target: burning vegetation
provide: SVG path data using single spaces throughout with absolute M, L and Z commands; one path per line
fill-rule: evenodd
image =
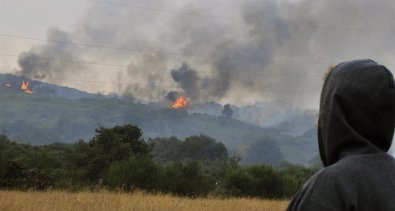
M 20 83 L 18 82 L 6 82 L 5 81 L 4 86 L 7 88 L 15 90 L 22 91 L 25 93 L 29 94 L 33 94 L 33 92 L 31 88 L 30 89 L 30 85 L 29 81 L 22 80 L 21 84 L 20 86 L 16 85 Z M 3 84 L 0 84 L 1 85 L 3 86 Z
M 26 93 L 31 94 L 33 93 L 31 89 L 29 87 L 29 82 L 27 81 L 25 82 L 24 80 L 21 85 L 20 89 Z
M 188 101 L 184 96 L 180 95 L 174 102 L 172 105 L 172 108 L 175 109 L 179 110 L 181 109 L 185 109 L 189 106 L 189 102 Z

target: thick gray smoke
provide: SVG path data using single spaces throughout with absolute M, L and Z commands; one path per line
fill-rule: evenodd
M 311 107 L 316 106 L 322 82 L 322 75 L 329 66 L 345 60 L 357 58 L 371 58 L 393 69 L 393 59 L 395 55 L 395 42 L 393 34 L 395 30 L 395 4 L 393 0 L 342 0 L 320 1 L 298 0 L 256 0 L 238 1 L 234 0 L 202 1 L 186 1 L 176 0 L 159 2 L 152 0 L 143 3 L 148 8 L 159 8 L 160 11 L 117 5 L 117 1 L 108 1 L 115 4 L 92 3 L 85 17 L 70 37 L 67 33 L 56 30 L 50 30 L 48 39 L 70 40 L 102 46 L 110 46 L 114 48 L 98 48 L 85 46 L 80 52 L 74 45 L 50 43 L 35 47 L 21 55 L 20 63 L 23 73 L 30 77 L 42 78 L 48 76 L 73 74 L 74 70 L 90 74 L 95 71 L 94 77 L 103 80 L 111 80 L 115 84 L 105 87 L 108 92 L 116 91 L 131 94 L 137 98 L 149 100 L 161 100 L 171 91 L 185 92 L 193 102 L 215 101 L 236 104 L 247 104 L 262 100 L 277 101 Z M 38 58 L 53 58 L 61 60 L 73 60 L 80 56 L 88 61 L 122 65 L 126 67 L 81 67 L 60 62 L 46 61 Z M 141 1 L 129 0 L 128 5 L 142 5 Z
M 75 70 L 84 70 L 82 63 L 78 63 L 79 59 L 79 49 L 74 45 L 70 45 L 73 41 L 71 37 L 68 33 L 57 28 L 50 28 L 47 33 L 48 44 L 33 46 L 30 50 L 21 53 L 18 59 L 22 74 L 27 77 L 38 79 L 52 78 L 53 77 L 57 78 L 75 74 Z
M 173 91 L 169 92 L 166 96 L 165 99 L 171 102 L 175 102 L 180 95 L 181 94 L 175 91 Z
M 172 77 L 180 86 L 186 93 L 189 98 L 195 99 L 200 96 L 199 95 L 199 91 L 203 88 L 197 83 L 200 81 L 196 71 L 192 69 L 185 63 L 183 63 L 181 67 L 177 70 L 171 70 L 171 75 Z
M 186 96 L 194 103 L 200 102 L 200 103 L 215 99 L 218 99 L 218 97 L 222 97 L 226 91 L 228 87 L 224 88 L 224 82 L 226 83 L 226 79 L 222 77 L 199 77 L 198 72 L 190 67 L 187 63 L 182 63 L 181 68 L 171 70 L 171 75 L 173 79 L 179 86 L 183 91 Z

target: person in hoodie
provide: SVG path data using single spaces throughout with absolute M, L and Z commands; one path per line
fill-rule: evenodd
M 371 60 L 357 60 L 341 63 L 333 68 L 328 74 L 322 89 L 318 125 L 318 140 L 320 156 L 324 167 L 309 179 L 289 204 L 287 211 L 395 211 L 395 159 L 387 153 L 393 139 L 395 123 L 395 88 L 393 76 L 387 68 Z

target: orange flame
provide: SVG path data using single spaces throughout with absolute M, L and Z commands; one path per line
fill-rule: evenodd
M 30 94 L 34 93 L 32 91 L 29 87 L 29 83 L 30 82 L 26 81 L 27 82 L 23 81 L 20 88 L 22 90 L 26 93 Z
M 23 81 L 21 86 L 21 90 L 27 90 L 29 85 L 29 84 L 28 80 L 25 84 L 25 81 Z
M 179 96 L 173 104 L 172 107 L 174 109 L 186 109 L 188 107 L 189 103 L 187 99 L 183 96 Z
M 33 91 L 29 89 L 25 90 L 24 91 L 24 92 L 29 94 L 33 94 Z

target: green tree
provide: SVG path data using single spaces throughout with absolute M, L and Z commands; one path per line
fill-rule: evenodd
M 151 139 L 148 141 L 153 144 L 152 151 L 153 159 L 159 163 L 164 164 L 168 164 L 168 163 L 183 159 L 182 156 L 183 152 L 181 150 L 183 143 L 181 140 L 176 137 L 172 136 L 174 137 L 165 138 L 161 138 Z
M 77 171 L 77 175 L 85 181 L 95 184 L 104 177 L 110 166 L 114 162 L 130 159 L 130 157 L 139 158 L 137 157 L 147 156 L 150 151 L 150 147 L 142 138 L 142 133 L 141 129 L 134 125 L 125 125 L 123 126 L 118 126 L 111 128 L 106 128 L 102 127 L 96 130 L 96 136 L 87 143 L 80 141 L 75 147 L 74 152 L 71 159 L 71 167 L 74 172 Z M 79 168 L 80 169 L 73 169 L 73 164 Z
M 104 184 L 114 188 L 122 188 L 128 191 L 135 189 L 135 188 L 147 190 L 153 190 L 157 189 L 160 176 L 160 169 L 150 158 L 146 157 L 141 157 L 139 158 L 130 158 L 127 160 L 123 160 L 118 162 L 114 162 L 107 173 L 104 180 Z
M 10 142 L 6 136 L 2 135 L 0 135 L 0 187 L 2 184 L 3 178 L 6 171 L 6 165 L 7 155 L 6 151 L 8 150 L 10 143 Z
M 226 162 L 228 159 L 228 153 L 226 148 L 223 143 L 216 142 L 216 140 L 210 137 L 203 135 L 198 136 L 191 136 L 186 138 L 182 141 L 175 137 L 165 138 L 159 138 L 151 140 L 153 144 L 153 149 L 152 153 L 155 160 L 163 164 L 171 162 L 183 160 L 186 161 L 201 161 L 207 163 L 222 162 Z
M 307 168 L 303 166 L 290 164 L 285 164 L 285 168 L 284 168 L 280 171 L 284 184 L 283 188 L 283 192 L 285 197 L 291 197 L 297 193 L 297 192 L 302 186 L 317 170 L 314 168 Z
M 20 161 L 16 160 L 10 160 L 8 161 L 7 161 L 5 166 L 3 175 L 1 183 L 2 186 L 8 188 L 27 188 L 26 181 L 28 174 L 27 169 Z
M 203 161 L 207 160 L 212 161 L 226 161 L 228 158 L 228 153 L 226 147 L 221 143 L 217 143 L 215 139 L 204 135 L 196 136 L 187 137 L 184 142 L 181 150 L 184 154 L 183 156 L 192 160 L 199 160 Z
M 100 151 L 105 154 L 107 159 L 109 159 L 109 162 L 122 160 L 131 156 L 135 156 L 146 155 L 149 151 L 149 146 L 142 138 L 142 133 L 141 129 L 134 125 L 126 125 L 122 126 L 118 126 L 111 128 L 106 128 L 102 127 L 96 130 L 96 134 L 94 138 L 89 143 L 92 148 L 96 148 Z
M 233 168 L 228 169 L 225 176 L 223 185 L 226 194 L 237 196 L 250 196 L 268 198 L 278 198 L 282 197 L 283 183 L 280 174 L 275 171 L 272 167 L 263 165 L 261 166 L 257 166 Z
M 231 104 L 226 104 L 226 106 L 225 104 L 223 108 L 222 115 L 224 115 L 226 117 L 231 118 L 233 115 L 233 111 L 230 105 Z
M 178 161 L 170 165 L 165 168 L 163 173 L 161 186 L 161 190 L 165 192 L 170 192 L 175 194 L 191 196 L 206 195 L 211 191 L 214 190 L 215 184 L 215 180 L 208 175 L 204 174 L 200 165 L 196 162 L 190 162 L 186 163 Z

